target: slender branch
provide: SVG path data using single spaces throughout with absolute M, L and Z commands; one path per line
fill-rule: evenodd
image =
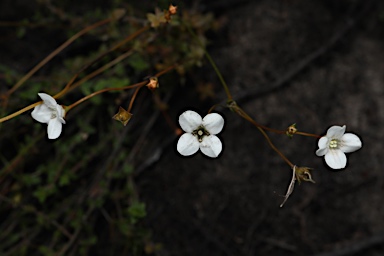
M 35 107 L 36 106 L 41 104 L 43 102 L 41 101 L 34 103 L 14 113 L 9 115 L 2 118 L 0 118 L 0 123 L 4 122 L 13 118 L 14 117 L 19 115 Z
M 139 88 L 145 85 L 146 83 L 146 81 L 145 81 L 132 85 L 123 87 L 113 88 L 107 88 L 97 91 L 86 96 L 82 98 L 74 103 L 70 105 L 65 108 L 67 112 L 74 107 L 87 100 L 99 94 L 109 91 L 116 91 L 130 89 L 138 87 Z
M 42 217 L 46 220 L 48 221 L 54 226 L 65 236 L 70 239 L 72 236 L 70 232 L 63 226 L 57 222 L 57 221 L 46 215 L 42 212 L 38 211 L 34 206 L 30 205 L 23 205 L 14 203 L 12 200 L 5 196 L 0 194 L 0 200 L 2 200 L 7 203 L 13 206 L 14 207 L 19 207 L 23 209 L 24 211 L 29 212 L 33 212 L 33 213 Z
M 262 134 L 265 138 L 272 149 L 279 154 L 279 155 L 292 169 L 294 166 L 294 164 L 287 159 L 283 153 L 279 150 L 277 148 L 272 142 L 269 137 L 265 132 L 263 128 L 258 125 L 252 118 L 239 107 L 236 108 L 236 113 L 237 113 L 242 117 L 253 124 Z
M 216 64 L 208 52 L 205 48 L 205 47 L 198 37 L 191 28 L 187 25 L 185 25 L 188 31 L 194 38 L 202 48 L 204 52 L 206 57 L 210 63 L 214 70 L 220 81 L 223 86 L 227 96 L 227 101 L 232 101 L 232 96 L 229 90 L 228 86 L 223 77 L 221 73 Z
M 61 97 L 61 96 L 70 91 L 71 91 L 77 87 L 85 82 L 101 73 L 120 62 L 124 59 L 130 56 L 133 52 L 134 51 L 129 51 L 125 53 L 116 58 L 98 69 L 91 73 L 86 76 L 72 85 L 72 86 L 64 88 L 61 92 L 54 96 L 57 98 Z
M 133 94 L 131 100 L 129 104 L 129 106 L 127 110 L 127 112 L 131 113 L 130 112 L 133 106 L 133 102 L 134 102 L 137 95 L 139 91 L 142 87 L 142 86 L 138 87 L 137 88 Z
M 100 55 L 95 59 L 79 70 L 71 80 L 62 91 L 55 95 L 54 98 L 59 98 L 69 91 L 70 87 L 79 74 L 91 66 L 103 57 L 117 49 L 144 32 L 150 28 L 149 26 L 145 26 L 127 37 L 123 40 L 105 52 Z M 85 77 L 73 85 L 73 88 L 71 88 L 71 90 L 83 83 L 84 82 L 92 78 L 105 70 L 121 61 L 127 57 L 132 54 L 133 51 L 129 51 L 124 54 L 121 55 L 107 64 L 90 74 Z
M 74 35 L 55 50 L 45 58 L 32 69 L 22 78 L 6 93 L 8 97 L 15 91 L 36 72 L 47 63 L 54 57 L 69 45 L 75 41 L 77 39 L 91 30 L 95 28 L 105 24 L 115 19 L 113 18 L 107 18 L 92 25 L 85 28 L 79 32 Z
M 222 75 L 214 61 L 208 52 L 204 49 L 205 54 L 207 58 L 214 70 L 219 79 L 225 90 L 227 97 L 227 101 L 232 101 L 232 96 L 229 90 L 228 86 L 225 81 Z

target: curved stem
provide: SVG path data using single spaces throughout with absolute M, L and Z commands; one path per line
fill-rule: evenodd
M 47 63 L 54 57 L 69 45 L 75 41 L 77 39 L 89 31 L 95 28 L 105 24 L 115 19 L 111 18 L 107 18 L 92 25 L 85 28 L 74 35 L 69 39 L 61 45 L 40 62 L 23 77 L 6 93 L 8 97 L 15 91 L 36 72 Z
M 293 165 L 282 152 L 276 148 L 276 147 L 272 142 L 269 137 L 262 128 L 261 128 L 257 126 L 256 126 L 257 128 L 263 135 L 269 144 L 272 149 L 279 154 L 282 159 L 292 168 L 294 167 L 294 163 Z
M 107 88 L 97 91 L 86 96 L 82 98 L 74 103 L 70 105 L 65 108 L 66 112 L 66 113 L 74 107 L 91 98 L 99 94 L 109 91 L 114 91 L 130 89 L 138 87 L 140 88 L 146 84 L 146 82 L 145 81 L 132 85 L 123 87 L 115 88 Z
M 75 88 L 81 84 L 99 74 L 105 70 L 121 61 L 132 54 L 133 52 L 132 50 L 125 53 L 116 58 L 102 67 L 93 72 L 74 84 L 70 89 L 70 87 L 75 79 L 77 78 L 79 74 L 99 60 L 103 57 L 117 49 L 144 32 L 150 28 L 150 26 L 145 26 L 127 37 L 123 40 L 105 52 L 100 55 L 95 59 L 89 63 L 80 70 L 75 75 L 62 91 L 55 95 L 54 98 L 59 98 L 69 91 Z
M 208 110 L 208 114 L 212 112 L 216 107 L 220 106 L 220 104 L 216 104 L 214 105 Z
M 238 107 L 237 106 L 236 111 L 240 111 L 242 116 L 246 117 L 247 120 L 252 120 L 252 123 L 257 127 L 259 127 L 265 130 L 276 133 L 277 134 L 286 134 L 287 131 L 285 130 L 279 130 L 267 127 L 256 122 L 246 113 L 240 108 Z M 295 132 L 294 135 L 298 135 L 310 137 L 321 138 L 322 136 L 315 134 L 307 133 L 297 131 L 299 132 Z
M 125 53 L 116 58 L 98 69 L 91 73 L 86 76 L 70 86 L 66 86 L 63 90 L 56 95 L 55 96 L 54 98 L 58 98 L 65 94 L 66 93 L 73 90 L 74 89 L 85 82 L 101 73 L 120 62 L 124 59 L 130 56 L 133 52 L 134 51 L 129 51 Z
M 205 54 L 207 58 L 214 70 L 220 81 L 223 86 L 227 96 L 227 101 L 232 101 L 232 96 L 229 90 L 228 86 L 225 81 L 221 73 L 213 60 L 208 52 L 204 49 Z
M 305 136 L 319 138 L 323 137 L 322 136 L 315 134 L 308 133 L 302 132 L 297 132 L 294 134 Z
M 263 128 L 258 125 L 250 116 L 239 107 L 236 108 L 236 113 L 237 113 L 242 117 L 253 124 L 262 134 L 265 138 L 272 149 L 277 153 L 278 153 L 281 158 L 292 168 L 294 167 L 294 163 L 293 165 L 284 154 L 279 150 L 277 148 L 272 142 L 269 137 L 265 132 Z
M 19 115 L 39 105 L 43 102 L 42 101 L 38 101 L 40 102 L 37 102 L 26 107 L 14 113 L 9 115 L 2 118 L 0 118 L 0 123 L 4 122 L 13 118 L 14 117 Z
M 205 54 L 206 57 L 210 63 L 219 79 L 226 93 L 228 102 L 229 101 L 232 101 L 232 96 L 229 90 L 228 86 L 225 81 L 221 73 L 216 64 L 208 52 L 203 44 L 199 39 L 198 37 L 194 32 L 189 26 L 185 24 L 185 26 L 190 34 L 191 34 L 198 43 L 203 50 Z
M 139 91 L 142 87 L 143 86 L 141 86 L 137 88 L 133 94 L 128 108 L 127 111 L 129 113 L 130 113 L 133 106 L 133 102 L 134 102 L 137 95 Z
M 78 76 L 78 74 L 75 74 L 67 84 L 62 91 L 61 91 L 52 97 L 56 99 L 59 98 L 66 93 L 75 80 Z
M 109 91 L 114 91 L 130 89 L 138 87 L 142 87 L 148 83 L 148 81 L 144 81 L 142 82 L 128 86 L 116 88 L 106 88 L 88 95 L 76 102 L 66 107 L 66 112 L 67 112 L 72 108 L 83 102 L 88 99 L 101 93 Z M 4 122 L 13 118 L 29 110 L 42 103 L 42 101 L 39 101 L 28 106 L 14 113 L 9 115 L 2 118 L 0 118 L 0 123 Z M 155 76 L 158 77 L 168 72 L 176 67 L 176 65 L 173 65 L 157 73 Z M 70 85 L 76 77 L 77 76 L 74 76 L 64 89 L 68 88 L 67 89 L 67 91 L 74 88 L 70 87 Z M 54 98 L 58 98 L 64 92 L 62 91 L 54 96 Z

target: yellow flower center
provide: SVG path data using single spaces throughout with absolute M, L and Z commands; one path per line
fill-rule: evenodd
M 340 142 L 336 139 L 332 139 L 329 144 L 329 148 L 332 149 L 337 149 L 338 147 L 338 143 Z
M 191 133 L 195 136 L 197 136 L 199 142 L 202 142 L 204 136 L 208 136 L 210 135 L 208 131 L 202 126 L 201 126 L 194 131 Z

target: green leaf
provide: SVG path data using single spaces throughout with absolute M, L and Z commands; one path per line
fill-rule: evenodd
M 48 186 L 46 187 L 40 187 L 35 191 L 33 192 L 33 196 L 34 196 L 38 199 L 40 203 L 44 203 L 48 197 L 54 193 L 55 189 L 53 186 Z
M 26 28 L 24 27 L 20 27 L 16 30 L 16 34 L 17 38 L 21 39 L 23 36 L 24 38 L 24 36 L 26 32 Z
M 25 184 L 25 185 L 29 187 L 35 185 L 40 184 L 41 180 L 40 176 L 36 175 L 38 174 L 32 173 L 34 174 L 24 174 L 19 178 L 21 178 L 21 182 Z
M 42 88 L 49 88 L 47 83 L 42 82 L 40 83 L 34 83 L 29 85 L 31 86 L 26 86 L 25 89 L 21 90 L 19 90 L 19 95 L 20 99 L 24 100 L 33 101 L 39 101 L 41 100 L 39 96 L 38 98 L 38 93 L 42 91 Z
M 149 66 L 148 62 L 143 59 L 143 57 L 138 54 L 133 54 L 129 59 L 128 61 L 129 65 L 137 71 L 140 71 L 138 72 L 145 70 L 149 68 Z
M 145 204 L 140 202 L 135 202 L 130 206 L 128 207 L 127 211 L 129 215 L 131 222 L 131 223 L 135 224 L 138 220 L 143 218 L 147 215 L 146 214 Z
M 42 245 L 38 247 L 38 250 L 41 255 L 47 256 L 51 256 L 55 255 L 55 253 L 52 249 L 47 246 Z

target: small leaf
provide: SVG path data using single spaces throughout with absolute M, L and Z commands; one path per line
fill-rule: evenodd
M 139 72 L 149 68 L 149 64 L 143 59 L 143 57 L 138 54 L 133 54 L 129 59 L 128 61 L 129 65 L 137 71 L 139 71 Z
M 145 204 L 143 203 L 138 202 L 134 202 L 131 206 L 129 206 L 127 210 L 131 221 L 131 223 L 135 224 L 138 220 L 145 217 L 146 215 Z

